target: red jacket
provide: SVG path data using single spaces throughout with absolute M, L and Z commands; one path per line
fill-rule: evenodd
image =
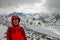
M 12 24 L 12 25 L 10 29 L 11 31 L 9 32 L 11 32 L 10 35 L 8 30 L 9 30 L 8 28 L 7 33 L 6 35 L 7 37 L 7 40 L 27 40 L 27 39 L 24 29 L 21 27 L 20 27 L 19 23 L 16 27 L 13 25 L 13 21 Z M 20 17 L 17 16 L 12 16 L 12 20 Z M 22 32 L 21 30 L 22 28 Z

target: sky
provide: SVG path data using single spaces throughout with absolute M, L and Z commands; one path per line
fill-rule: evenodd
M 32 13 L 49 13 L 56 12 L 60 12 L 60 0 L 0 0 L 0 13 L 6 13 L 15 12 L 19 12 Z

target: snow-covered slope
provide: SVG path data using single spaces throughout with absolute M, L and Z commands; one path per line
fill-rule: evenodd
M 36 26 L 32 27 L 33 26 L 28 27 L 28 25 L 25 26 L 31 29 L 41 33 L 44 33 L 53 37 L 60 38 L 60 31 L 59 33 L 60 30 L 56 28 L 51 27 L 45 28 L 47 27 L 34 27 Z

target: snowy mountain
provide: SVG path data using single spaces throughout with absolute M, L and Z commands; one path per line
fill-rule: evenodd
M 37 21 L 41 21 L 45 23 L 49 24 L 53 23 L 53 25 L 57 24 L 57 23 L 60 19 L 60 13 L 56 12 L 51 14 L 48 14 L 36 13 L 35 14 L 31 13 L 26 14 L 22 12 L 18 13 L 20 12 L 13 12 L 7 15 L 3 15 L 7 18 L 8 18 L 12 16 L 13 15 L 18 15 L 22 17 L 26 18 L 33 21 L 36 20 Z
M 26 17 L 26 14 L 21 12 L 22 13 L 15 12 L 11 13 L 5 16 L 9 18 L 10 17 L 13 15 L 17 15 L 22 17 Z

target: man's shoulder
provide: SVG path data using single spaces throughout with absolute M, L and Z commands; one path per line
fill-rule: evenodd
M 23 29 L 23 27 L 20 27 L 20 29 Z
M 9 28 L 6 30 L 11 31 L 11 27 L 7 27 Z

